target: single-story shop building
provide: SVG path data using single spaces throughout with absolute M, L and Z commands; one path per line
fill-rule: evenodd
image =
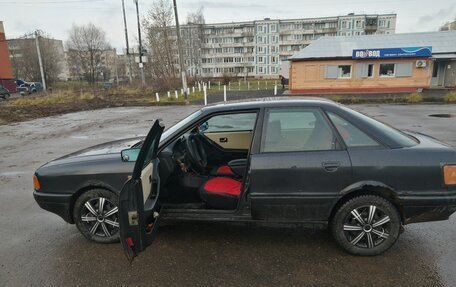
M 289 58 L 291 64 L 289 74 L 290 80 L 289 89 L 293 94 L 305 93 L 358 92 L 407 92 L 425 88 L 456 88 L 456 31 L 436 32 L 353 36 L 331 37 L 322 37 Z

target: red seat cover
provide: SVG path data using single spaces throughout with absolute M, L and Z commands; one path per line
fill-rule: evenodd
M 235 174 L 232 170 L 228 165 L 222 165 L 224 166 L 220 166 L 216 171 L 217 174 L 228 175 L 235 175 Z
M 238 181 L 230 178 L 224 177 L 217 177 L 209 180 L 205 183 L 203 188 L 205 192 L 209 193 L 224 194 L 239 197 L 239 196 L 241 192 L 241 182 Z

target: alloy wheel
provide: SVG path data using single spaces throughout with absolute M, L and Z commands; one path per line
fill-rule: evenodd
M 93 198 L 85 202 L 85 203 L 81 211 L 81 220 L 85 228 L 89 231 L 91 236 L 110 237 L 117 233 L 119 228 L 118 215 L 118 209 L 117 205 L 113 203 L 105 197 L 99 197 L 97 198 Z
M 366 205 L 368 206 L 363 206 L 353 209 L 346 217 L 344 221 L 343 229 L 345 237 L 353 246 L 370 249 L 381 245 L 390 236 L 391 230 L 390 218 L 387 213 L 376 205 Z

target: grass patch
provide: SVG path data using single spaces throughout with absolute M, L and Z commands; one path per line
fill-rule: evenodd
M 61 104 L 72 103 L 91 100 L 95 98 L 95 94 L 85 92 L 79 93 L 59 92 L 61 93 L 46 94 L 42 94 L 37 96 L 29 97 L 28 96 L 16 99 L 11 100 L 8 104 L 15 106 L 33 106 L 50 105 Z
M 406 97 L 406 101 L 409 103 L 418 103 L 423 101 L 423 99 L 422 95 L 416 92 L 410 94 Z
M 444 97 L 444 101 L 447 103 L 456 103 L 456 91 L 451 92 L 447 93 Z

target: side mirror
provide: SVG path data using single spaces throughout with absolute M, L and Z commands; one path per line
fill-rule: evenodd
M 126 149 L 121 151 L 121 158 L 123 162 L 134 162 L 137 160 L 140 150 L 140 148 L 132 148 L 130 149 Z
M 202 123 L 199 127 L 199 130 L 202 132 L 206 132 L 204 131 L 208 130 L 209 126 L 208 122 L 206 122 Z

